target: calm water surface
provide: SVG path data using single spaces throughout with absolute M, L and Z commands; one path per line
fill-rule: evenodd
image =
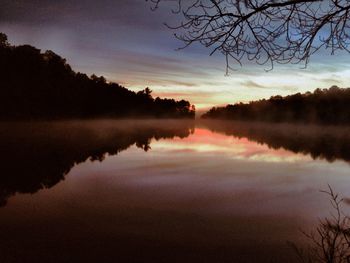
M 309 230 L 316 226 L 318 218 L 328 216 L 331 211 L 327 196 L 319 192 L 329 184 L 345 198 L 344 210 L 348 211 L 350 192 L 350 128 L 343 128 L 289 125 L 277 125 L 217 122 L 167 121 L 78 121 L 47 123 L 0 123 L 0 149 L 2 170 L 0 177 L 0 262 L 249 262 L 295 262 L 294 252 L 286 243 L 292 241 L 303 247 L 305 241 L 299 229 Z

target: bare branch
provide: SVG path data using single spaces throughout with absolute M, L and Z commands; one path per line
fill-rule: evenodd
M 313 262 L 336 263 L 346 263 L 350 262 L 350 244 L 349 240 L 350 234 L 350 225 L 349 218 L 342 213 L 341 206 L 343 200 L 334 191 L 328 184 L 328 189 L 322 192 L 328 195 L 330 199 L 330 201 L 335 213 L 331 214 L 331 218 L 326 218 L 320 221 L 315 231 L 310 233 L 302 232 L 305 237 L 309 239 L 310 245 L 306 251 L 299 248 L 294 244 L 290 243 L 290 245 L 296 253 L 297 256 L 301 262 Z
M 252 61 L 262 65 L 269 64 L 271 70 L 275 63 L 303 63 L 306 67 L 312 55 L 322 49 L 329 49 L 331 55 L 340 50 L 350 51 L 350 27 L 349 20 L 350 2 L 346 0 L 291 0 L 279 1 L 257 0 L 159 0 L 147 0 L 153 3 L 152 8 L 157 8 L 161 2 L 176 2 L 178 6 L 177 13 L 182 15 L 182 22 L 177 26 L 167 26 L 176 31 L 176 37 L 185 43 L 184 48 L 195 43 L 199 43 L 211 49 L 211 54 L 219 52 L 225 56 L 227 61 L 233 61 L 239 64 L 243 62 Z M 228 70 L 231 63 L 227 63 Z

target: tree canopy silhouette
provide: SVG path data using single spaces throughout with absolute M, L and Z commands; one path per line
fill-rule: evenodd
M 105 78 L 94 75 L 89 77 L 85 74 L 73 71 L 65 59 L 51 51 L 42 52 L 38 49 L 29 45 L 13 46 L 8 43 L 6 34 L 0 33 L 0 90 L 1 94 L 0 101 L 0 119 L 51 119 L 74 118 L 86 118 L 109 117 L 113 118 L 130 117 L 180 118 L 194 118 L 195 110 L 193 105 L 184 100 L 177 101 L 170 99 L 153 98 L 149 88 L 136 93 L 125 88 L 115 83 L 107 82 Z
M 316 89 L 313 93 L 309 92 L 303 94 L 299 93 L 285 97 L 279 96 L 272 96 L 269 100 L 264 99 L 257 101 L 253 101 L 249 103 L 239 103 L 232 105 L 228 105 L 225 107 L 214 107 L 202 116 L 202 118 L 217 119 L 245 120 L 254 121 L 281 122 L 295 122 L 306 123 L 329 124 L 334 124 L 338 125 L 345 124 L 350 124 L 350 110 L 348 106 L 350 102 L 350 89 L 334 86 L 328 89 Z
M 329 49 L 332 55 L 338 50 L 345 50 L 349 52 L 350 37 L 349 33 L 350 21 L 350 2 L 345 0 L 329 0 L 325 1 L 315 0 L 286 0 L 280 1 L 258 0 L 172 0 L 178 4 L 173 12 L 182 15 L 182 23 L 168 27 L 177 30 L 176 37 L 185 43 L 185 47 L 194 43 L 199 43 L 212 49 L 211 53 L 220 52 L 226 56 L 228 69 L 231 59 L 240 64 L 246 59 L 254 61 L 259 64 L 269 63 L 272 70 L 274 63 L 297 63 L 304 62 L 306 67 L 311 55 L 323 48 Z M 166 0 L 145 0 L 152 2 L 152 6 L 155 10 L 163 2 L 170 2 Z

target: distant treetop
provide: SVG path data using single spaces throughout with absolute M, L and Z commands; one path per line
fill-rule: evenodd
M 0 47 L 9 46 L 8 39 L 6 34 L 0 32 Z
M 225 107 L 214 107 L 202 116 L 202 118 L 209 119 L 224 119 L 233 120 L 256 121 L 279 122 L 293 122 L 306 123 L 346 125 L 350 124 L 350 88 L 340 88 L 335 85 L 328 89 L 316 89 L 313 93 L 307 92 L 303 94 L 299 93 L 285 97 L 279 96 L 273 96 L 269 99 L 264 99 L 247 103 L 239 103 L 232 105 L 228 105 Z

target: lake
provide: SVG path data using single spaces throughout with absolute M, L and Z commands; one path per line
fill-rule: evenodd
M 295 254 L 288 242 L 292 242 L 301 247 L 305 246 L 307 240 L 300 231 L 310 231 L 316 227 L 319 218 L 328 217 L 332 211 L 328 196 L 320 192 L 330 186 L 344 198 L 343 210 L 349 213 L 350 195 L 350 128 L 325 127 L 282 124 L 270 124 L 216 121 L 137 120 L 96 120 L 92 121 L 65 121 L 58 122 L 0 123 L 0 149 L 2 170 L 0 177 L 0 262 L 241 262 L 297 262 Z

